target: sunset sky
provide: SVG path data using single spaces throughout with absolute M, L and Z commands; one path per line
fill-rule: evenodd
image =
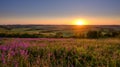
M 77 20 L 81 20 L 85 22 L 83 23 L 86 25 L 120 25 L 120 0 L 0 0 L 0 24 L 53 24 L 62 25 L 60 24 L 70 25 L 75 24 L 76 19 Z

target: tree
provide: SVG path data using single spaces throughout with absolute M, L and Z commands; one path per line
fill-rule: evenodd
M 57 32 L 55 37 L 60 38 L 64 37 L 62 36 L 64 35 L 60 32 Z
M 87 38 L 99 38 L 100 36 L 100 32 L 98 31 L 88 31 L 87 34 Z

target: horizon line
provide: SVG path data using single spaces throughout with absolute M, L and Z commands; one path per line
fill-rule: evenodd
M 91 25 L 89 26 L 96 25 L 96 24 L 90 24 L 84 25 L 80 25 L 68 24 L 0 24 L 1 25 L 44 25 L 42 26 L 47 25 L 66 25 L 70 26 L 68 25 L 72 26 L 70 25 L 75 26 L 87 26 Z M 117 25 L 119 26 L 120 24 L 99 24 L 97 25 L 101 25 L 99 26 L 106 25 L 104 26 L 109 25 L 107 26 L 112 25 L 118 26 Z

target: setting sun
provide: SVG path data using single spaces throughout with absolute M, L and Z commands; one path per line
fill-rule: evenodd
M 73 23 L 76 25 L 86 25 L 86 21 L 84 20 L 75 20 Z
M 76 21 L 76 25 L 84 25 L 84 22 L 80 20 L 81 21 Z

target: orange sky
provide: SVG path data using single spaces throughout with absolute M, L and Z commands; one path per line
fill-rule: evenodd
M 0 25 L 3 24 L 47 24 L 56 25 L 57 24 L 62 25 L 60 24 L 68 25 L 72 25 L 76 23 L 75 20 L 79 20 L 80 21 L 84 20 L 84 24 L 82 21 L 83 24 L 92 25 L 120 25 L 120 0 L 93 0 L 95 1 L 87 0 L 18 0 L 1 0 L 0 3 Z
M 120 18 L 118 17 L 112 17 L 114 18 L 108 17 L 61 17 L 63 18 L 57 17 L 56 18 L 54 17 L 49 18 L 43 17 L 10 17 L 6 18 L 7 17 L 3 18 L 0 18 L 0 23 L 3 24 L 10 24 L 8 23 L 13 24 L 57 24 L 62 25 L 60 24 L 69 25 L 74 25 L 76 23 L 75 20 L 84 20 L 85 22 L 84 21 L 85 25 L 110 25 L 108 24 L 112 25 L 116 25 L 120 24 Z

